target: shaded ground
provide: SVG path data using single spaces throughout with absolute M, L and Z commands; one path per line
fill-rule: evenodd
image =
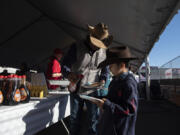
M 137 122 L 136 127 L 136 135 L 180 135 L 180 107 L 178 107 L 174 104 L 170 103 L 171 102 L 164 100 L 160 100 L 162 101 L 148 101 L 150 102 L 144 101 L 140 101 L 139 106 L 139 110 Z M 63 128 L 62 124 L 60 122 L 38 133 L 37 135 L 67 135 L 67 134 Z M 79 134 L 81 135 L 86 135 L 87 133 L 85 132 L 87 127 L 83 127 L 83 129 L 82 133 Z M 86 113 L 84 113 L 83 118 L 83 123 L 87 123 L 86 120 Z M 69 118 L 66 118 L 65 121 L 67 124 L 68 126 L 69 124 Z M 87 124 L 82 124 L 82 126 L 86 125 Z
M 167 101 L 153 101 L 149 102 L 141 101 L 140 104 L 139 112 L 137 121 L 136 132 L 137 135 L 180 135 L 180 107 L 178 107 L 174 104 L 171 103 Z

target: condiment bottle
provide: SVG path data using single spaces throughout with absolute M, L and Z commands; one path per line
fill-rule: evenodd
M 24 75 L 19 78 L 21 78 L 20 83 L 20 89 L 21 97 L 21 101 L 22 103 L 26 103 L 29 102 L 30 98 L 30 92 L 28 88 L 27 89 L 26 80 L 26 75 Z
M 19 79 L 17 75 L 9 75 L 7 78 L 6 88 L 5 92 L 6 90 L 5 94 L 6 92 L 5 97 L 5 104 L 10 105 L 15 105 L 19 103 L 21 98 L 19 87 Z
M 3 92 L 4 94 L 3 87 L 4 76 L 0 75 L 0 106 L 3 102 L 4 98 Z

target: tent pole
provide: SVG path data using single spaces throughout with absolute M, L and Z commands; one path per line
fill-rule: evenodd
M 149 57 L 147 56 L 145 60 L 146 70 L 146 95 L 148 102 L 150 99 L 150 70 L 149 61 Z

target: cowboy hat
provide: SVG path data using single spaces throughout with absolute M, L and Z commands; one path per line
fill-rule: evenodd
M 89 39 L 92 44 L 99 48 L 106 48 L 111 44 L 113 40 L 113 36 L 111 35 L 109 35 L 108 29 L 107 25 L 106 25 L 103 23 L 98 23 L 97 25 L 93 26 L 88 25 L 88 29 L 90 34 Z
M 128 62 L 128 61 L 137 59 L 139 58 L 133 57 L 132 58 L 130 51 L 128 47 L 124 46 L 122 47 L 115 47 L 111 48 L 106 51 L 106 59 L 98 65 L 98 68 L 101 68 L 111 64 L 122 62 Z

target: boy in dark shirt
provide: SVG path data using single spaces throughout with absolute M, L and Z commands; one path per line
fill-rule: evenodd
M 112 74 L 114 75 L 109 87 L 109 92 L 107 96 L 107 98 L 105 98 L 99 102 L 95 102 L 103 111 L 102 115 L 99 122 L 98 129 L 98 134 L 101 135 L 135 135 L 135 126 L 137 114 L 138 102 L 138 96 L 137 83 L 133 75 L 128 72 L 128 64 L 130 60 L 132 60 L 137 59 L 132 57 L 128 48 L 129 47 L 113 47 L 115 48 L 108 49 L 106 53 L 107 57 L 106 60 L 101 63 L 100 63 L 99 67 L 103 67 L 109 65 L 109 68 Z

